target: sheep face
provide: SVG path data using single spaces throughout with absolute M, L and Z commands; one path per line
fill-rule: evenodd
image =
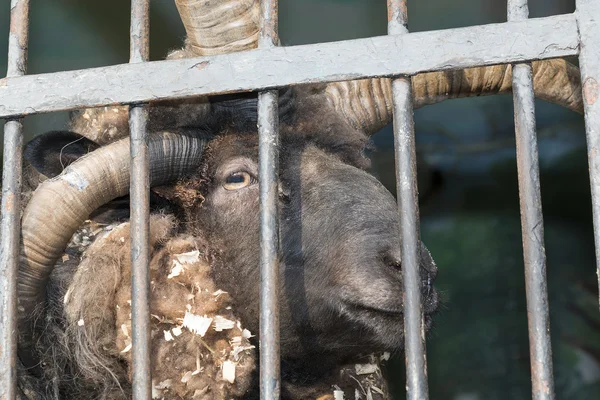
M 281 260 L 280 264 L 281 352 L 284 359 L 301 361 L 311 355 L 327 353 L 326 360 L 334 362 L 353 356 L 358 352 L 401 349 L 403 342 L 402 289 L 399 220 L 395 199 L 377 180 L 362 169 L 341 160 L 353 158 L 341 153 L 326 152 L 315 145 L 287 139 L 283 132 L 280 162 L 280 230 Z M 209 147 L 202 172 L 201 194 L 204 200 L 189 213 L 192 225 L 205 235 L 215 250 L 214 278 L 218 286 L 228 291 L 236 302 L 236 310 L 252 331 L 258 331 L 259 311 L 259 194 L 257 156 L 258 150 L 256 135 L 243 136 L 229 135 L 215 140 Z M 436 274 L 436 267 L 427 249 L 422 245 L 421 260 L 422 291 L 427 324 L 437 305 L 437 293 L 430 286 Z
M 399 350 L 403 347 L 402 278 L 400 260 L 400 234 L 397 207 L 393 197 L 377 180 L 365 171 L 369 164 L 362 154 L 367 139 L 363 132 L 352 128 L 346 121 L 330 112 L 320 98 L 312 99 L 308 91 L 290 108 L 292 112 L 280 115 L 280 135 L 281 139 L 279 201 L 280 221 L 280 304 L 282 373 L 285 382 L 305 382 L 322 376 L 330 376 L 335 367 L 356 360 L 357 355 L 388 350 Z M 188 137 L 195 135 L 212 138 L 201 155 L 200 168 L 173 186 L 154 187 L 154 192 L 167 200 L 167 212 L 173 211 L 179 223 L 179 232 L 207 242 L 206 255 L 215 286 L 230 293 L 234 313 L 255 335 L 259 329 L 259 220 L 258 143 L 253 99 L 245 99 L 250 106 L 234 104 L 232 110 L 218 111 L 205 122 L 186 128 L 180 133 Z M 422 245 L 420 255 L 421 278 L 427 325 L 439 298 L 431 285 L 436 273 L 436 267 L 427 249 Z M 26 154 L 41 154 L 41 173 L 50 177 L 53 171 L 46 171 L 48 147 L 56 141 L 40 139 L 42 152 L 30 151 Z M 62 147 L 52 153 L 60 157 Z

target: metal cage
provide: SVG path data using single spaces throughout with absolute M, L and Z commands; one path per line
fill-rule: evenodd
M 419 233 L 413 112 L 410 76 L 425 72 L 507 63 L 514 63 L 513 83 L 523 247 L 524 251 L 533 399 L 554 399 L 541 202 L 532 82 L 530 61 L 578 55 L 581 67 L 593 208 L 597 266 L 600 256 L 600 105 L 597 100 L 600 94 L 600 2 L 592 0 L 577 0 L 576 13 L 529 20 L 527 0 L 508 0 L 508 23 L 408 34 L 406 0 L 388 0 L 388 36 L 285 48 L 277 47 L 277 0 L 261 0 L 259 48 L 251 52 L 169 61 L 148 62 L 149 0 L 132 0 L 130 40 L 130 63 L 100 68 L 26 76 L 29 0 L 11 0 L 11 18 L 7 77 L 0 81 L 0 117 L 5 118 L 0 269 L 0 399 L 16 399 L 16 334 L 17 290 L 16 283 L 20 235 L 20 190 L 23 137 L 22 117 L 32 114 L 116 104 L 130 104 L 131 158 L 132 245 L 133 394 L 134 399 L 151 399 L 149 336 L 149 278 L 148 269 L 149 189 L 146 122 L 148 113 L 145 103 L 149 101 L 252 90 L 259 90 L 260 191 L 261 209 L 261 347 L 260 370 L 261 399 L 279 398 L 280 389 L 279 364 L 277 284 L 278 224 L 277 206 L 278 154 L 277 88 L 292 85 L 387 76 L 393 78 L 394 121 L 397 185 L 402 236 L 402 257 L 405 297 L 405 341 L 408 399 L 428 399 L 428 391 L 418 271 L 418 253 Z M 261 73 L 276 68 L 279 74 Z

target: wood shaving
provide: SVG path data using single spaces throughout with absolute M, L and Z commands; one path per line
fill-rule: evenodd
M 214 322 L 214 330 L 218 332 L 220 332 L 224 330 L 233 329 L 235 326 L 235 321 L 230 320 L 225 318 L 221 316 L 216 316 Z
M 151 314 L 151 317 L 155 318 L 159 323 L 163 324 L 175 324 L 175 321 L 172 320 L 164 316 L 160 316 L 153 314 Z M 180 318 L 179 320 L 182 320 L 180 321 L 184 320 Z
M 212 323 L 213 319 L 205 316 L 196 315 L 186 311 L 183 322 L 183 326 L 192 332 L 203 337 Z
M 152 399 L 156 399 L 157 400 L 162 398 L 163 394 L 162 390 L 158 389 L 153 385 L 152 386 Z
M 357 375 L 362 375 L 375 373 L 378 369 L 378 366 L 375 364 L 356 364 L 355 366 L 355 370 Z
M 183 383 L 186 383 L 192 378 L 193 374 L 193 372 L 191 371 L 187 371 L 183 376 L 181 379 L 182 384 Z
M 235 379 L 235 363 L 231 361 L 227 360 L 223 362 L 222 369 L 223 379 L 227 381 L 232 384 L 234 383 Z
M 249 338 L 254 337 L 248 329 L 243 329 L 242 332 L 242 337 L 246 338 L 247 339 L 251 339 Z
M 77 326 L 84 326 L 85 324 L 84 320 L 83 319 L 79 319 L 81 320 L 78 320 L 77 324 L 79 325 Z
M 199 352 L 196 357 L 196 369 L 193 373 L 192 371 L 192 376 L 196 375 L 202 372 L 203 371 L 203 367 L 202 369 L 201 364 L 200 357 Z
M 200 253 L 198 249 L 193 251 L 175 255 L 174 256 L 180 264 L 192 264 L 199 261 L 199 257 Z
M 173 341 L 174 339 L 174 338 L 170 331 L 168 330 L 163 330 L 165 341 Z
M 130 343 L 119 353 L 123 354 L 126 353 L 130 351 L 132 347 L 132 344 Z
M 231 337 L 230 343 L 232 347 L 241 346 L 242 342 L 242 337 L 240 336 L 236 336 L 232 338 Z
M 63 299 L 63 303 L 66 304 L 69 302 L 70 297 L 72 289 L 69 286 L 69 288 L 65 294 L 64 298 Z
M 180 275 L 184 272 L 184 268 L 183 264 L 182 264 L 176 260 L 173 260 L 173 266 L 171 270 L 171 271 L 167 277 L 169 279 L 171 279 Z
M 378 393 L 383 396 L 385 396 L 385 395 L 384 391 L 379 388 L 375 386 L 371 386 L 370 388 L 374 391 Z
M 239 358 L 240 353 L 244 351 L 253 349 L 256 347 L 253 345 L 250 345 L 246 346 L 240 346 L 234 347 L 234 348 L 231 353 L 231 354 L 234 358 L 237 361 Z
M 126 337 L 129 337 L 128 329 L 126 324 L 122 324 L 121 327 L 121 329 L 123 333 Z
M 171 279 L 174 277 L 181 275 L 185 270 L 185 265 L 195 263 L 199 261 L 199 257 L 200 253 L 197 249 L 193 251 L 174 255 L 171 272 L 166 278 Z
M 154 387 L 157 389 L 168 389 L 172 384 L 172 380 L 170 379 L 168 379 L 161 382 L 157 385 Z
M 334 385 L 334 389 L 333 393 L 334 397 L 334 400 L 344 400 L 344 393 L 339 387 Z
M 174 336 L 177 337 L 181 335 L 182 334 L 182 330 L 181 327 L 175 326 L 177 327 L 172 328 L 172 330 L 171 330 Z

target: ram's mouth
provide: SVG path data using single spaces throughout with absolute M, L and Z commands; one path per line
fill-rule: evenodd
M 403 314 L 403 310 L 401 308 L 397 309 L 392 309 L 382 308 L 374 306 L 364 304 L 356 303 L 348 303 L 347 305 L 349 309 L 358 313 L 368 313 L 380 315 L 384 316 L 388 316 L 391 318 L 401 318 Z
M 422 298 L 423 304 L 423 308 L 425 315 L 431 315 L 436 313 L 438 309 L 440 301 L 439 297 L 439 293 L 432 287 L 427 289 L 427 292 L 423 294 Z
M 381 308 L 373 307 L 367 305 L 355 304 L 349 304 L 348 306 L 352 312 L 358 315 L 368 315 L 374 317 L 383 318 L 387 320 L 399 321 L 403 321 L 404 315 L 402 309 L 396 310 L 385 309 Z M 433 319 L 432 318 L 436 310 L 430 312 L 425 308 L 424 317 L 424 323 L 427 330 L 429 330 L 432 326 Z
M 385 307 L 386 306 L 368 304 L 356 302 L 347 302 L 346 305 L 351 314 L 368 318 L 377 318 L 396 323 L 403 322 L 404 312 L 401 304 L 396 304 Z M 432 317 L 437 311 L 439 304 L 439 297 L 438 293 L 435 289 L 430 288 L 422 296 L 422 300 L 424 315 L 424 323 L 427 330 L 431 329 L 432 323 Z

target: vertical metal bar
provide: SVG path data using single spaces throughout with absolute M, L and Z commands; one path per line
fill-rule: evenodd
M 417 175 L 412 96 L 411 77 L 399 77 L 392 80 L 392 89 L 394 109 L 394 135 L 396 170 L 397 192 L 402 240 L 401 249 L 401 257 L 404 294 L 404 322 L 407 400 L 428 400 L 427 370 L 425 340 L 421 294 L 421 283 L 419 267 L 420 243 Z M 407 34 L 407 9 L 406 0 L 388 0 L 388 34 Z
M 519 187 L 523 249 L 525 272 L 532 387 L 532 398 L 538 400 L 554 399 L 554 388 L 548 300 L 546 276 L 546 260 L 544 242 L 544 232 L 539 175 L 538 148 L 536 130 L 534 96 L 531 63 L 513 65 L 513 90 L 518 178 Z M 508 21 L 524 20 L 528 18 L 528 7 L 527 0 L 508 0 Z
M 134 400 L 149 400 L 152 396 L 152 387 L 150 351 L 150 330 L 149 326 L 150 312 L 149 241 L 149 172 L 147 124 L 148 112 L 146 105 L 131 105 L 130 110 L 130 124 L 131 186 L 130 192 L 131 222 L 132 299 L 132 352 L 133 372 L 132 387 Z M 130 44 L 130 63 L 149 61 L 149 0 L 133 0 L 131 11 Z
M 1 236 L 0 253 L 0 399 L 12 400 L 16 399 L 17 389 L 17 371 L 16 367 L 17 355 L 17 278 L 20 237 L 20 224 L 22 165 L 23 129 L 21 119 L 6 120 L 4 131 L 3 175 L 2 186 L 2 217 L 0 229 Z M 27 58 L 29 14 L 29 0 L 11 0 L 11 7 L 9 43 L 7 76 L 12 77 L 26 74 Z
M 587 143 L 588 147 L 588 158 L 591 188 L 595 243 L 597 274 L 600 287 L 600 103 L 599 99 L 600 95 L 600 45 L 598 41 L 600 36 L 600 25 L 597 20 L 600 16 L 600 5 L 598 1 L 588 0 L 576 0 L 576 14 L 580 35 L 580 54 L 579 58 L 583 91 Z
M 278 92 L 274 90 L 259 92 L 258 103 L 259 159 L 260 203 L 260 241 L 261 245 L 260 266 L 261 275 L 260 294 L 260 399 L 280 399 L 280 362 L 279 341 L 280 335 L 278 294 L 279 290 L 279 226 L 278 203 L 279 149 L 278 118 Z M 276 46 L 278 42 L 278 0 L 262 0 L 259 41 L 259 48 L 267 48 Z

